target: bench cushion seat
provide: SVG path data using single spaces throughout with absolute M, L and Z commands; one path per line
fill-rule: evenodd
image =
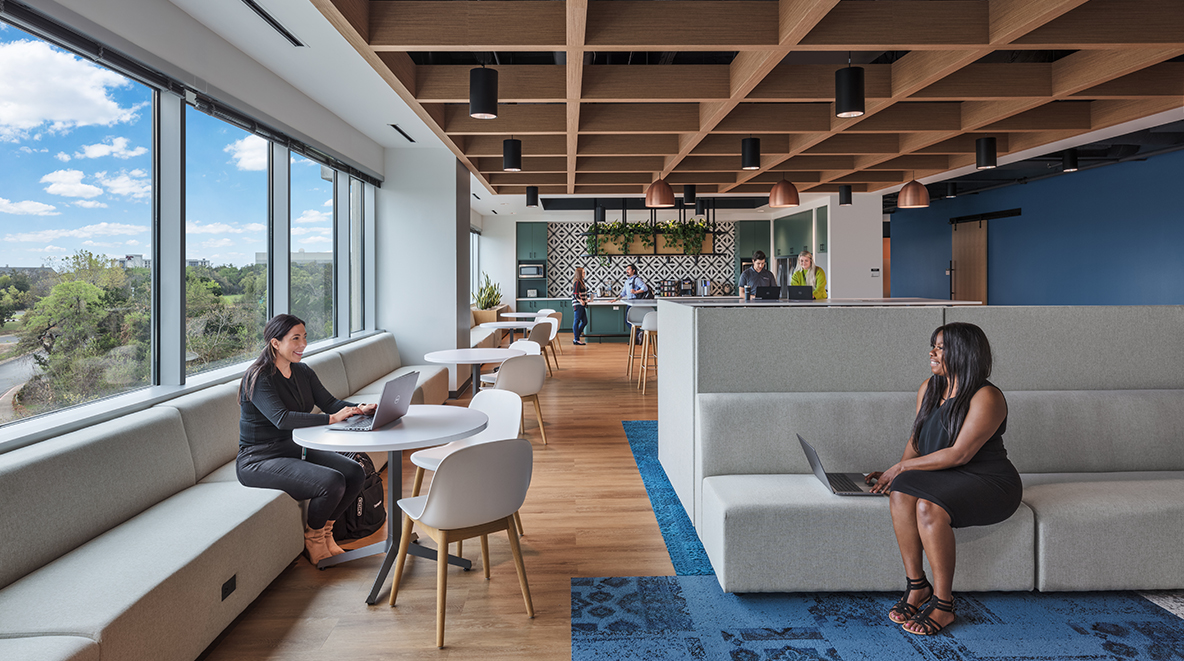
M 419 371 L 416 390 L 412 400 L 411 404 L 428 404 L 435 405 L 442 404 L 448 399 L 449 391 L 448 367 L 441 365 L 416 365 L 401 367 L 379 378 L 356 391 L 351 397 L 355 400 L 368 398 L 377 403 L 386 382 L 413 371 Z
M 74 636 L 56 636 L 48 635 L 13 638 L 0 638 L 0 659 L 19 661 L 100 661 L 100 646 L 94 641 L 87 638 Z

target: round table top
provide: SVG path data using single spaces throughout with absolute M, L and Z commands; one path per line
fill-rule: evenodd
M 368 432 L 353 432 L 329 430 L 327 426 L 307 427 L 293 430 L 293 439 L 299 445 L 314 449 L 332 451 L 397 451 L 434 446 L 471 436 L 485 429 L 488 422 L 487 414 L 475 409 L 455 406 L 433 405 L 410 405 L 407 414 L 391 425 L 381 430 Z
M 532 321 L 508 321 L 506 322 L 486 322 L 479 325 L 482 327 L 489 328 L 512 329 L 528 329 L 540 322 Z
M 535 318 L 541 315 L 537 312 L 511 312 L 509 313 L 501 313 L 501 316 L 511 318 Z
M 431 352 L 424 356 L 425 360 L 432 363 L 455 364 L 480 364 L 496 362 L 500 362 L 512 357 L 525 355 L 524 351 L 518 349 L 498 348 L 461 348 Z

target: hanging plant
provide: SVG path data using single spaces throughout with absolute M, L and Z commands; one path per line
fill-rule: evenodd
M 698 255 L 702 253 L 702 246 L 708 231 L 708 223 L 702 219 L 693 219 L 685 222 L 680 222 L 672 220 L 660 225 L 660 230 L 663 234 L 666 247 L 670 248 L 676 247 L 681 240 L 684 254 L 691 255 Z
M 654 230 L 646 223 L 630 224 L 631 231 L 631 235 L 630 239 L 639 238 L 643 247 L 647 249 L 652 249 L 654 245 Z
M 619 248 L 621 254 L 628 254 L 628 246 L 631 238 L 630 231 L 626 223 L 619 221 L 602 224 L 601 233 L 606 236 L 609 240 Z
M 600 256 L 602 243 L 604 239 L 604 235 L 592 234 L 588 234 L 585 238 L 585 246 L 586 254 L 593 256 Z

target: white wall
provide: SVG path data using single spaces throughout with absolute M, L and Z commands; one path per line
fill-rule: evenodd
M 377 324 L 395 335 L 404 364 L 422 364 L 426 352 L 469 347 L 469 236 L 470 218 L 468 173 L 449 150 L 437 149 L 386 149 L 385 170 L 392 175 L 376 193 Z M 470 370 L 463 366 L 459 381 L 455 368 L 450 368 L 450 390 L 456 391 L 468 376 Z
M 874 193 L 864 194 L 853 194 L 853 204 L 849 206 L 838 206 L 836 195 L 829 209 L 829 242 L 828 249 L 829 269 L 827 273 L 829 296 L 833 298 L 883 298 L 881 273 L 883 257 L 882 195 Z
M 488 274 L 493 282 L 499 285 L 502 293 L 502 302 L 516 309 L 516 221 L 506 217 L 494 216 L 484 216 L 483 221 L 484 226 L 480 243 L 480 262 L 482 271 Z

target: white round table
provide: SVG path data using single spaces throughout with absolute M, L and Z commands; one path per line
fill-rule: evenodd
M 535 321 L 510 321 L 506 322 L 486 322 L 479 325 L 484 328 L 505 329 L 510 330 L 512 343 L 514 340 L 514 333 L 516 329 L 522 329 L 525 337 L 526 331 L 532 328 L 539 322 Z
M 439 445 L 471 436 L 485 429 L 489 418 L 481 411 L 462 407 L 437 405 L 411 405 L 404 417 L 380 430 L 365 432 L 334 431 L 322 426 L 293 429 L 293 440 L 302 447 L 337 452 L 368 452 L 387 451 L 388 459 L 386 540 L 325 559 L 317 565 L 320 569 L 344 562 L 381 553 L 387 554 L 366 602 L 371 605 L 376 603 L 378 593 L 388 575 L 397 554 L 401 529 L 396 513 L 399 509 L 396 503 L 402 495 L 402 451 Z M 412 544 L 410 553 L 429 559 L 436 559 L 436 551 Z M 447 555 L 447 561 L 467 569 L 471 568 L 471 561 Z
M 510 313 L 501 313 L 502 318 L 503 317 L 518 319 L 533 319 L 539 317 L 541 313 L 535 312 L 512 312 Z
M 480 390 L 480 371 L 481 365 L 486 363 L 501 362 L 512 357 L 525 355 L 525 351 L 517 349 L 487 348 L 464 348 L 431 352 L 424 356 L 425 360 L 432 363 L 445 364 L 467 364 L 472 366 L 472 372 L 473 394 L 476 395 Z

